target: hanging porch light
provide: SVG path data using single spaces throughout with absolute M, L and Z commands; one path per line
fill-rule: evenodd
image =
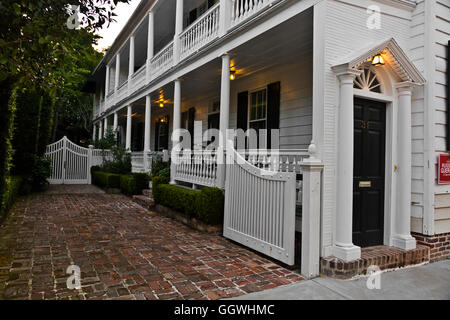
M 236 78 L 236 71 L 235 70 L 231 70 L 230 73 L 230 80 L 235 80 Z
M 377 66 L 383 66 L 385 65 L 385 61 L 381 54 L 377 54 L 377 55 L 373 57 L 372 61 L 372 65 Z

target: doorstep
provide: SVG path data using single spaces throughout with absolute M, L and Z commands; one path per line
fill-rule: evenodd
M 367 270 L 369 266 L 374 265 L 378 266 L 382 270 L 386 270 L 399 268 L 428 262 L 430 261 L 430 251 L 429 247 L 421 245 L 417 245 L 416 249 L 407 251 L 392 247 L 386 246 L 378 246 L 363 248 L 361 248 L 361 258 L 350 262 L 344 262 L 344 261 L 332 256 L 324 258 L 321 258 L 320 267 L 320 272 L 322 276 L 325 276 L 340 279 L 350 279 L 354 277 L 367 274 Z

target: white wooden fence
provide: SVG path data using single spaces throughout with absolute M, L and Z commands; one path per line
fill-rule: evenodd
M 295 214 L 296 198 L 295 194 L 296 174 L 291 172 L 277 172 L 265 170 L 254 166 L 248 162 L 235 150 L 230 148 L 226 153 L 227 160 L 225 190 L 224 236 L 228 238 L 290 265 L 294 265 L 295 237 Z
M 91 184 L 90 168 L 95 165 L 101 165 L 105 159 L 112 157 L 110 151 L 90 148 L 85 148 L 77 145 L 70 141 L 67 137 L 64 137 L 58 141 L 47 146 L 45 155 L 51 159 L 52 174 L 49 180 L 50 184 Z

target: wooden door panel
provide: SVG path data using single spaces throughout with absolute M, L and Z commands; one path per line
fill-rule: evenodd
M 383 244 L 384 222 L 385 155 L 386 123 L 386 105 L 382 103 L 378 102 L 360 99 L 355 99 L 354 120 L 354 186 L 353 209 L 353 241 L 356 245 L 364 247 Z

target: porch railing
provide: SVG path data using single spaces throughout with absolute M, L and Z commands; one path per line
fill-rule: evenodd
M 152 58 L 151 63 L 151 67 L 152 77 L 156 77 L 163 73 L 169 69 L 173 66 L 173 53 L 174 45 L 173 41 L 167 45 L 158 53 Z
M 176 181 L 179 181 L 196 185 L 207 186 L 218 186 L 217 175 L 217 156 L 215 152 L 191 151 L 186 151 L 181 153 L 177 161 L 173 161 L 174 163 L 172 168 L 175 170 L 174 176 Z
M 115 97 L 115 102 L 120 101 L 126 97 L 128 93 L 128 80 L 125 80 L 118 88 Z
M 146 75 L 146 65 L 144 64 L 139 70 L 132 75 L 132 79 L 131 84 L 130 91 L 133 92 L 145 85 Z
M 276 1 L 272 0 L 232 0 L 231 26 L 234 26 L 253 16 L 267 7 L 272 3 Z
M 195 52 L 210 42 L 218 36 L 219 26 L 219 13 L 220 5 L 221 4 L 217 3 L 206 12 L 190 26 L 180 35 L 181 49 L 180 55 L 181 59 L 183 59 Z
M 136 152 L 131 152 L 130 154 L 132 166 L 132 172 L 147 172 L 151 170 L 153 161 L 155 158 L 159 156 L 164 162 L 164 152 L 160 151 L 156 152 L 151 152 L 146 155 L 148 156 L 145 156 L 144 151 L 138 151 Z

